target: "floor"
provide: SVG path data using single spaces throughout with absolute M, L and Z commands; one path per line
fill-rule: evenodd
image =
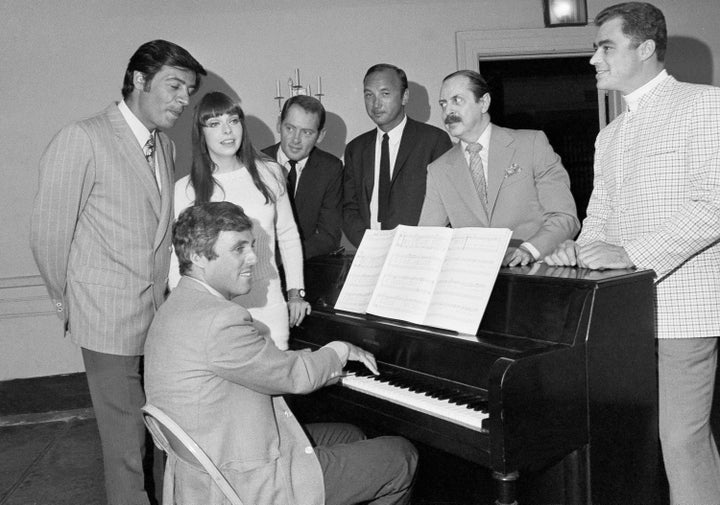
M 58 376 L 0 382 L 0 505 L 104 505 L 103 472 L 99 438 L 84 374 Z M 428 447 L 420 446 L 421 462 L 413 505 L 489 505 L 493 502 L 492 481 L 487 473 L 464 461 Z M 154 481 L 160 484 L 162 477 L 162 455 L 155 450 Z M 525 500 L 524 505 L 538 505 L 535 500 Z
M 0 505 L 104 505 L 104 496 L 102 461 L 99 438 L 84 373 L 0 382 Z M 428 448 L 421 448 L 421 461 L 426 462 L 421 469 L 414 501 L 414 505 L 462 505 L 492 503 L 489 480 L 478 479 L 475 467 Z M 155 464 L 156 482 L 161 481 L 161 465 Z

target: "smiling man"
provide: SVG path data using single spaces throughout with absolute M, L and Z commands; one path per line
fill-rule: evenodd
M 406 74 L 402 69 L 388 64 L 378 64 L 368 69 L 364 79 L 364 97 L 366 112 L 378 127 L 353 139 L 346 147 L 344 161 L 343 231 L 353 245 L 358 246 L 366 229 L 393 229 L 399 224 L 415 226 L 418 222 L 425 191 L 427 165 L 448 150 L 452 144 L 447 134 L 438 128 L 410 119 L 405 113 L 405 108 L 410 98 Z
M 505 266 L 526 265 L 543 257 L 565 240 L 573 238 L 579 229 L 576 207 L 570 189 L 570 181 L 558 155 L 554 152 L 543 132 L 535 130 L 513 130 L 492 124 L 488 112 L 491 98 L 488 85 L 478 72 L 462 70 L 449 75 L 443 80 L 439 102 L 444 122 L 449 133 L 459 140 L 458 144 L 429 166 L 427 172 L 427 189 L 418 225 L 433 226 L 510 228 L 513 232 L 513 240 L 504 261 Z
M 324 139 L 326 111 L 320 101 L 310 96 L 300 95 L 290 98 L 284 103 L 277 127 L 281 142 L 262 150 L 285 168 L 288 179 L 288 190 L 296 222 L 301 236 L 304 259 L 331 253 L 338 249 L 342 232 L 342 163 L 338 158 L 318 148 L 316 144 Z
M 399 437 L 383 437 L 367 440 L 358 428 L 344 424 L 307 424 L 304 431 L 281 395 L 307 393 L 337 381 L 347 360 L 358 361 L 374 373 L 378 371 L 373 355 L 349 343 L 334 341 L 315 351 L 280 351 L 261 325 L 256 327 L 248 310 L 230 299 L 249 292 L 256 260 L 251 221 L 237 205 L 228 202 L 213 202 L 194 205 L 182 211 L 173 227 L 173 242 L 182 278 L 158 312 L 150 328 L 145 349 L 145 382 L 148 400 L 178 423 L 202 448 L 227 477 L 245 504 L 347 505 L 363 502 L 382 504 L 408 504 L 418 455 L 411 443 Z M 174 496 L 163 496 L 169 503 L 212 504 L 224 502 L 210 476 L 200 469 L 170 461 L 175 473 Z
M 146 334 L 156 309 L 164 301 L 170 258 L 170 224 L 172 220 L 174 144 L 161 130 L 172 127 L 188 105 L 190 95 L 197 89 L 205 70 L 185 49 L 162 39 L 142 44 L 128 62 L 122 90 L 123 99 L 91 117 L 63 128 L 50 143 L 40 161 L 39 186 L 31 218 L 31 248 L 55 309 L 72 341 L 80 346 L 102 444 L 107 501 L 111 505 L 149 504 L 144 487 L 143 462 L 145 430 L 140 411 L 145 399 L 139 371 Z
M 589 62 L 596 68 L 597 88 L 622 92 L 627 109 L 597 135 L 594 167 L 594 187 L 578 242 L 566 242 L 545 260 L 552 265 L 575 265 L 592 269 L 637 268 L 654 270 L 657 275 L 656 329 L 658 340 L 659 430 L 672 505 L 718 503 L 720 495 L 720 459 L 710 426 L 710 419 L 717 364 L 717 339 L 720 334 L 720 135 L 720 88 L 678 82 L 665 71 L 667 32 L 664 14 L 650 3 L 632 2 L 610 6 L 597 15 L 596 51 Z

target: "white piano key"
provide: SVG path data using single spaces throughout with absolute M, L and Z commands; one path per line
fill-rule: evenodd
M 345 387 L 430 415 L 477 431 L 482 431 L 482 420 L 487 418 L 489 414 L 473 410 L 469 407 L 434 398 L 422 393 L 413 392 L 403 388 L 378 381 L 372 377 L 351 375 L 341 378 L 341 384 Z

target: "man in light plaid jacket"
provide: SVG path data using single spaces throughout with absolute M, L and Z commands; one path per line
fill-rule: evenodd
M 660 434 L 672 504 L 720 504 L 720 459 L 709 424 L 717 358 L 717 338 L 720 334 L 720 88 L 678 82 L 663 69 L 667 37 L 663 12 L 648 3 L 630 2 L 607 7 L 597 15 L 596 51 L 590 62 L 596 69 L 597 88 L 622 92 L 628 109 L 600 132 L 596 142 L 594 188 L 578 242 L 566 241 L 544 260 L 551 265 L 571 265 L 594 269 L 635 268 L 656 270 Z

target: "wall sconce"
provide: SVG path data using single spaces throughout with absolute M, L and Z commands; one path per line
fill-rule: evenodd
M 295 79 L 289 78 L 287 83 L 288 87 L 288 92 L 290 97 L 300 95 L 304 95 L 315 96 L 321 102 L 324 95 L 322 91 L 322 83 L 320 75 L 317 78 L 317 84 L 316 93 L 313 95 L 312 88 L 309 84 L 307 86 L 303 86 L 300 81 L 300 69 L 295 69 Z M 280 80 L 276 80 L 276 95 L 273 99 L 277 100 L 279 109 L 282 109 L 282 102 L 285 98 L 281 93 L 281 85 Z
M 586 0 L 543 0 L 544 19 L 546 27 L 569 26 L 587 25 L 587 11 Z

